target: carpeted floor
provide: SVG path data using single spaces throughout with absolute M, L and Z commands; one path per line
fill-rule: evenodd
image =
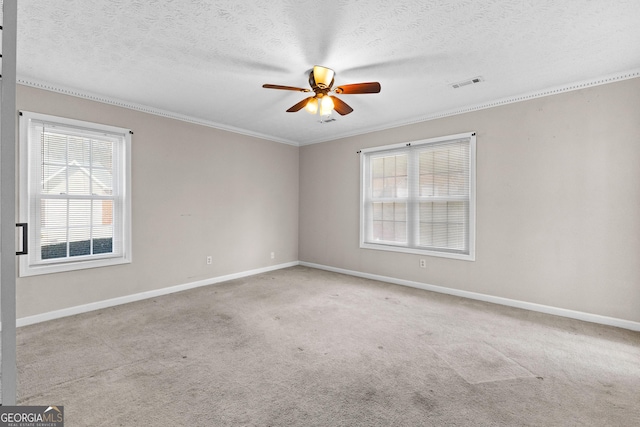
M 640 333 L 408 288 L 299 266 L 18 329 L 19 405 L 64 405 L 66 426 L 536 426 L 640 426 Z

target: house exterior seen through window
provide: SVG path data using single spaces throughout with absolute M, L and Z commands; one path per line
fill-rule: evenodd
M 30 253 L 20 261 L 20 275 L 24 276 L 126 263 L 131 261 L 130 216 L 130 130 L 34 113 L 21 112 L 20 132 L 21 150 L 20 208 L 21 220 L 30 224 L 29 243 Z

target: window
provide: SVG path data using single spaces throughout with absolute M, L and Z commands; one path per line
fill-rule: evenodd
M 361 215 L 360 248 L 396 251 L 469 260 L 475 260 L 475 133 L 462 134 L 367 149 L 361 151 Z
M 21 111 L 20 125 L 20 220 L 29 223 L 29 254 L 20 258 L 20 276 L 26 276 L 127 263 L 131 261 L 130 155 L 131 132 L 126 129 Z

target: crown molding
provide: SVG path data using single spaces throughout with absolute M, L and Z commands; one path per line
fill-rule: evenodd
M 498 99 L 490 101 L 435 113 L 425 116 L 421 116 L 411 119 L 383 125 L 375 128 L 371 128 L 364 131 L 358 131 L 344 134 L 338 137 L 319 139 L 304 143 L 298 144 L 301 146 L 331 141 L 390 129 L 467 113 L 476 111 L 529 100 L 542 97 L 551 96 L 563 93 L 616 82 L 640 77 L 640 68 L 631 70 L 606 76 L 543 89 L 522 94 Z
M 146 113 L 200 125 L 248 136 L 299 147 L 371 133 L 467 113 L 500 106 L 592 87 L 640 77 L 640 68 L 606 76 L 553 87 L 458 108 L 435 113 L 428 115 L 386 124 L 365 130 L 350 132 L 328 138 L 322 138 L 302 143 L 255 132 L 207 120 L 130 102 L 37 80 L 18 76 L 17 83 L 23 85 L 104 103 Z
M 17 84 L 50 91 L 112 105 L 167 118 L 178 120 L 234 133 L 262 139 L 294 146 L 300 146 L 297 142 L 251 131 L 203 119 L 185 115 L 144 105 L 122 100 L 76 89 L 42 81 L 18 76 L 17 80 Z

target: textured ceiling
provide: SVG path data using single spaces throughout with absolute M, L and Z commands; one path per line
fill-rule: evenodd
M 21 83 L 56 89 L 129 105 L 295 145 L 313 143 L 417 121 L 449 112 L 586 81 L 621 75 L 640 75 L 640 1 L 550 0 L 412 0 L 328 0 L 323 2 L 300 0 L 247 1 L 227 0 L 19 0 L 17 77 Z M 307 87 L 308 72 L 315 63 L 336 70 L 336 85 L 379 80 L 383 88 L 380 94 L 340 95 L 355 111 L 326 124 L 304 111 L 286 114 L 285 110 L 308 95 L 302 93 L 263 89 L 262 83 Z M 452 89 L 450 84 L 478 76 L 485 78 L 481 84 Z

